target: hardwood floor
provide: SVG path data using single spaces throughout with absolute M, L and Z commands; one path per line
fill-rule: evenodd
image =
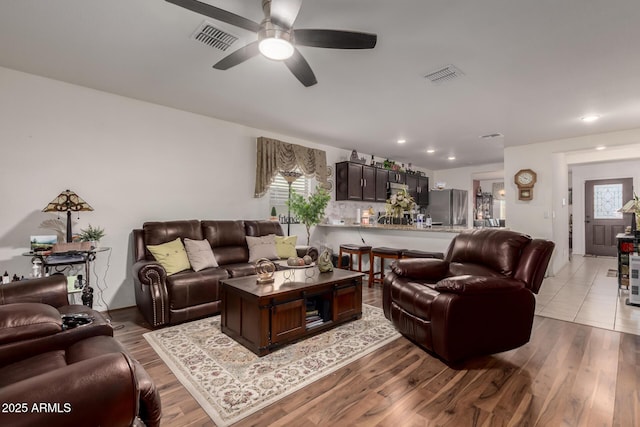
M 520 349 L 475 359 L 455 367 L 449 367 L 403 337 L 239 422 L 236 426 L 328 426 L 332 425 L 391 426 L 640 426 L 640 336 L 628 334 L 536 316 L 531 341 Z M 147 343 L 142 334 L 149 330 L 134 307 L 111 312 L 116 336 L 151 375 L 160 391 L 163 408 L 163 426 L 211 426 L 215 425 Z M 381 307 L 381 289 L 364 288 L 362 302 Z

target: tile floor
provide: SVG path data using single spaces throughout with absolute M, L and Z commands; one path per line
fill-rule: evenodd
M 628 297 L 628 291 L 624 286 L 618 293 L 617 277 L 607 277 L 608 270 L 617 270 L 617 259 L 610 257 L 585 257 L 581 255 L 574 255 L 571 260 L 556 276 L 545 279 L 536 298 L 536 314 L 542 316 L 584 324 L 597 327 L 640 335 L 640 307 L 629 306 L 624 303 Z

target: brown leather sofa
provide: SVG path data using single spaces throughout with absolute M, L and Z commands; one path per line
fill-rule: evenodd
M 386 276 L 383 285 L 383 307 L 385 315 L 403 335 L 447 362 L 456 362 L 474 356 L 491 354 L 516 348 L 529 342 L 535 309 L 535 299 L 533 293 L 538 293 L 554 247 L 554 242 L 533 238 L 510 230 L 478 229 L 463 232 L 456 236 L 451 243 L 444 259 L 404 259 L 396 261 L 392 266 L 392 272 Z
M 230 277 L 237 277 L 255 274 L 255 266 L 249 263 L 249 252 L 245 236 L 259 237 L 271 234 L 283 236 L 282 226 L 276 221 L 246 220 L 182 220 L 184 221 L 144 222 L 142 229 L 133 230 L 134 263 L 133 274 L 137 306 L 148 323 L 153 327 L 179 323 L 219 313 L 221 309 L 220 280 Z M 194 240 L 208 239 L 219 267 L 209 268 L 198 271 L 188 270 L 168 276 L 164 269 L 147 249 L 147 245 L 159 245 L 179 238 L 188 238 Z M 317 260 L 317 249 L 305 247 L 297 249 L 299 257 L 308 254 Z
M 129 356 L 121 345 L 112 337 L 113 329 L 101 314 L 85 306 L 64 304 L 67 298 L 66 276 L 54 275 L 47 278 L 18 282 L 0 286 L 0 401 L 5 405 L 0 413 L 0 425 L 23 426 L 45 425 L 50 426 L 130 426 L 140 419 L 148 426 L 158 426 L 161 418 L 160 398 L 153 382 L 140 364 Z M 93 320 L 90 324 L 73 327 L 64 318 L 73 313 L 83 313 Z

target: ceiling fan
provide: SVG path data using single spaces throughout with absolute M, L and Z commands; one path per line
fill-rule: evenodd
M 259 24 L 251 20 L 208 4 L 195 0 L 166 0 L 166 1 L 211 18 L 257 33 L 258 40 L 238 49 L 215 64 L 214 68 L 221 70 L 226 70 L 243 62 L 261 53 L 268 58 L 283 61 L 296 78 L 307 88 L 317 83 L 316 77 L 305 59 L 295 45 L 340 49 L 370 49 L 376 46 L 377 35 L 368 33 L 338 30 L 320 29 L 294 29 L 293 25 L 299 12 L 303 0 L 261 0 L 265 18 Z

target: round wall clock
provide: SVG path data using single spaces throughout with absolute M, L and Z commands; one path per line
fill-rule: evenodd
M 522 169 L 515 174 L 514 179 L 515 184 L 518 186 L 518 200 L 532 200 L 533 196 L 533 188 L 535 184 L 537 179 L 537 175 L 533 170 L 529 169 Z

